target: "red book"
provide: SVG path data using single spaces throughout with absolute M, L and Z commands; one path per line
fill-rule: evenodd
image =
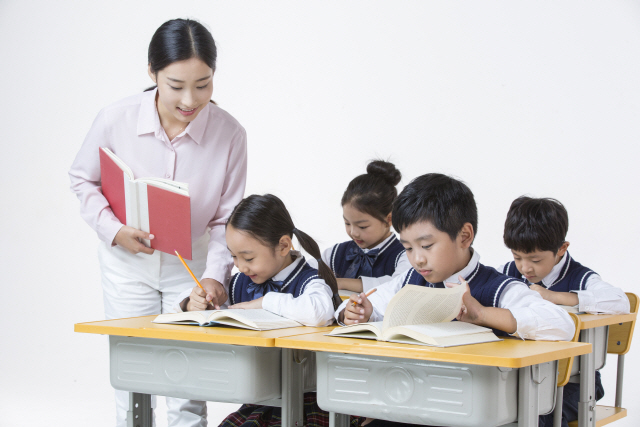
M 102 189 L 103 194 L 108 201 L 115 216 L 124 224 L 154 234 L 154 239 L 144 241 L 147 245 L 156 250 L 175 255 L 175 251 L 179 252 L 183 258 L 192 260 L 190 199 L 187 184 L 159 178 L 144 178 L 134 179 L 133 172 L 126 164 L 107 148 L 100 147 L 100 158 Z

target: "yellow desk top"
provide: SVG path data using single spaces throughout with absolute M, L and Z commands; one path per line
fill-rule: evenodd
M 393 357 L 445 362 L 514 368 L 518 368 L 574 356 L 591 353 L 591 344 L 582 343 L 541 341 L 525 341 L 510 338 L 497 342 L 443 348 L 415 345 L 380 342 L 372 340 L 325 336 L 326 332 L 276 338 L 276 347 L 343 353 Z
M 582 330 L 621 323 L 629 322 L 635 320 L 637 315 L 635 312 L 630 314 L 611 315 L 609 314 L 582 314 L 578 315 L 580 319 L 581 323 L 580 329 Z
M 329 333 L 334 327 L 315 328 L 309 327 L 300 327 L 280 329 L 265 331 L 255 331 L 230 327 L 204 327 L 189 325 L 157 324 L 151 322 L 157 315 L 80 323 L 74 325 L 74 332 L 136 337 L 166 339 L 184 341 L 209 342 L 213 343 L 256 346 L 261 347 L 274 347 L 276 338 L 281 337 L 312 333 Z

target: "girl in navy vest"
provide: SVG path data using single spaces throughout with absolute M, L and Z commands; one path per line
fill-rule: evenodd
M 350 182 L 343 195 L 341 202 L 346 231 L 351 240 L 337 244 L 323 252 L 322 258 L 331 268 L 338 279 L 338 289 L 356 292 L 368 291 L 387 281 L 411 267 L 404 253 L 404 248 L 391 229 L 391 211 L 393 202 L 397 196 L 396 186 L 401 178 L 401 174 L 392 163 L 377 160 L 369 163 L 366 174 L 359 175 Z
M 240 271 L 231 278 L 229 289 L 230 308 L 251 309 L 261 308 L 309 326 L 326 326 L 333 323 L 333 313 L 339 301 L 335 276 L 324 262 L 319 261 L 319 270 L 310 266 L 300 252 L 292 250 L 292 239 L 294 235 L 304 250 L 314 258 L 320 258 L 320 251 L 316 242 L 309 236 L 295 227 L 290 215 L 282 201 L 276 196 L 268 194 L 263 196 L 251 195 L 240 202 L 233 210 L 226 225 L 226 241 L 235 265 Z M 256 405 L 243 405 L 239 410 L 231 414 L 222 422 L 221 426 L 275 426 L 281 424 L 280 408 Z M 306 393 L 304 401 L 305 425 L 315 426 L 318 419 L 328 421 L 328 414 L 317 406 L 315 393 Z M 188 310 L 203 310 L 209 306 L 211 297 L 198 287 L 194 287 L 189 297 L 180 304 Z
M 629 313 L 630 308 L 628 299 L 622 290 L 603 281 L 597 273 L 575 261 L 567 251 L 569 243 L 566 239 L 568 228 L 568 214 L 564 206 L 558 200 L 547 198 L 533 198 L 522 196 L 513 201 L 506 218 L 503 238 L 506 246 L 511 250 L 514 259 L 498 269 L 505 274 L 522 280 L 546 300 L 556 304 L 573 306 L 577 305 L 579 311 L 590 313 L 621 314 Z M 577 419 L 580 393 L 578 383 L 568 383 L 563 391 L 562 426 L 567 427 L 568 423 Z M 605 396 L 599 371 L 596 371 L 596 401 Z M 540 417 L 539 426 L 553 426 L 553 414 Z

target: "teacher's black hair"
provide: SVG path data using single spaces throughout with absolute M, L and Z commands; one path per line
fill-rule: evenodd
M 155 74 L 175 62 L 196 58 L 202 61 L 215 71 L 216 67 L 217 51 L 216 45 L 212 35 L 202 24 L 194 20 L 186 19 L 173 19 L 162 24 L 155 32 L 150 42 L 148 50 L 148 62 L 151 72 Z M 144 91 L 154 90 L 155 85 Z

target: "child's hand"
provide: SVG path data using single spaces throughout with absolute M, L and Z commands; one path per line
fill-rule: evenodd
M 343 318 L 342 322 L 348 325 L 353 324 L 367 322 L 371 316 L 373 310 L 373 306 L 364 293 L 352 294 L 347 304 L 345 309 L 342 313 Z
M 209 278 L 205 278 L 199 281 L 202 286 L 206 291 L 208 300 L 215 309 L 220 309 L 220 306 L 226 302 L 228 297 L 227 293 L 224 286 L 219 282 L 213 279 Z
M 153 235 L 138 229 L 125 225 L 120 228 L 112 242 L 122 247 L 133 254 L 141 253 L 154 254 L 154 249 L 145 246 L 141 241 L 141 239 L 146 239 L 150 240 L 154 238 Z
M 187 311 L 200 311 L 204 310 L 211 309 L 210 302 L 211 296 L 207 294 L 204 290 L 197 286 L 192 289 L 191 295 L 190 293 L 189 297 L 189 301 L 187 304 Z
M 229 307 L 229 308 L 234 309 L 261 309 L 262 307 L 262 301 L 264 297 L 259 298 L 251 301 L 235 304 Z
M 484 311 L 485 307 L 476 300 L 470 293 L 470 289 L 468 283 L 460 276 L 458 277 L 462 284 L 450 283 L 445 283 L 445 287 L 451 288 L 458 286 L 465 286 L 465 291 L 462 298 L 462 306 L 460 312 L 456 318 L 457 320 L 480 325 L 483 324 Z
M 553 302 L 551 298 L 553 291 L 551 291 L 544 287 L 540 285 L 536 284 L 531 284 L 529 287 L 530 289 L 535 291 L 539 293 L 542 297 L 545 300 Z

